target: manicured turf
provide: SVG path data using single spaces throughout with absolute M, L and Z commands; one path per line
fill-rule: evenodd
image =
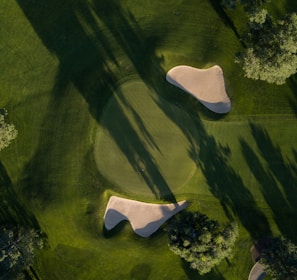
M 10 119 L 16 126 L 19 132 L 18 138 L 6 149 L 0 152 L 2 182 L 0 206 L 0 218 L 2 222 L 12 219 L 30 224 L 38 224 L 48 236 L 49 248 L 42 253 L 34 267 L 42 279 L 246 279 L 252 264 L 249 250 L 254 239 L 269 233 L 282 234 L 297 242 L 295 225 L 296 217 L 297 138 L 296 123 L 297 108 L 296 79 L 291 78 L 285 86 L 274 86 L 245 79 L 239 66 L 233 63 L 235 53 L 242 47 L 233 30 L 223 22 L 224 16 L 216 9 L 215 1 L 201 0 L 180 1 L 172 0 L 160 1 L 66 0 L 20 1 L 2 0 L 0 4 L 1 28 L 0 39 L 0 106 L 8 110 Z M 157 203 L 164 199 L 189 200 L 191 209 L 200 211 L 223 222 L 232 216 L 240 223 L 240 238 L 235 249 L 235 257 L 228 263 L 224 262 L 210 274 L 202 278 L 168 250 L 166 233 L 161 230 L 149 239 L 143 239 L 135 235 L 126 222 L 107 234 L 103 229 L 103 217 L 106 204 L 111 194 Z M 170 68 L 181 63 L 201 68 L 219 64 L 224 72 L 228 92 L 232 100 L 233 108 L 228 116 L 221 117 L 209 112 L 193 98 L 165 82 L 165 74 Z M 132 169 L 135 151 L 149 166 L 151 179 L 154 184 L 165 181 L 155 197 L 148 184 L 138 177 L 136 169 Z M 290 1 L 279 1 L 272 9 L 276 14 L 292 7 L 287 6 Z M 242 14 L 232 13 L 238 32 L 242 27 Z M 121 155 L 112 167 L 112 151 Z M 174 134 L 174 140 L 167 145 L 170 132 Z M 197 166 L 193 175 L 189 170 Z M 120 170 L 117 163 L 125 166 Z
M 95 143 L 94 153 L 98 168 L 101 173 L 118 187 L 130 194 L 134 193 L 142 195 L 147 198 L 172 199 L 175 191 L 182 188 L 195 171 L 196 165 L 189 152 L 190 141 L 183 132 L 173 121 L 181 122 L 190 132 L 198 143 L 198 134 L 195 123 L 187 113 L 173 104 L 163 100 L 163 105 L 167 106 L 166 111 L 171 112 L 174 121 L 170 119 L 158 105 L 156 101 L 156 94 L 140 81 L 136 79 L 125 83 L 119 87 L 118 91 L 105 107 L 100 122 L 102 126 L 98 128 Z

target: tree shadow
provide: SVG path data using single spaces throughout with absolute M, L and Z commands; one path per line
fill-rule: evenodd
M 122 69 L 113 54 L 116 49 L 110 45 L 112 40 L 116 40 L 118 44 L 124 51 L 134 66 L 138 74 L 147 84 L 152 85 L 155 76 L 159 79 L 164 76 L 160 66 L 160 59 L 154 54 L 156 37 L 152 36 L 144 36 L 142 31 L 132 14 L 124 9 L 118 1 L 93 1 L 92 5 L 81 0 L 73 1 L 67 0 L 62 3 L 57 0 L 51 0 L 32 1 L 17 1 L 32 25 L 35 31 L 49 51 L 56 55 L 59 60 L 59 69 L 56 78 L 56 83 L 53 89 L 53 101 L 48 108 L 49 115 L 62 105 L 63 100 L 67 87 L 71 84 L 75 86 L 88 103 L 90 111 L 99 124 L 101 112 L 109 97 L 113 95 Z M 119 112 L 122 126 L 110 122 L 105 126 L 110 132 L 119 147 L 135 170 L 139 171 L 139 159 L 144 159 L 147 172 L 142 174 L 143 179 L 157 197 L 165 200 L 176 201 L 167 183 L 160 172 L 150 153 L 135 131 L 125 114 L 119 108 Z M 24 173 L 30 172 L 36 167 L 45 170 L 38 175 L 34 175 L 35 179 L 29 179 L 25 185 L 29 191 L 34 185 L 40 189 L 43 189 L 40 185 L 43 176 L 49 176 L 45 173 L 48 166 L 41 162 L 50 152 L 51 140 L 48 140 L 47 148 L 48 152 L 41 147 L 36 153 Z M 38 193 L 48 200 L 51 191 L 45 187 L 42 194 Z M 151 136 L 142 129 L 146 139 L 152 140 Z M 114 39 L 109 38 L 106 34 L 112 34 Z M 51 125 L 46 119 L 44 126 Z M 105 30 L 99 25 L 100 20 L 103 24 Z M 129 143 L 132 137 L 135 143 Z M 156 67 L 157 73 L 151 67 Z M 90 29 L 90 34 L 85 31 Z M 133 136 L 127 137 L 128 134 Z
M 292 170 L 295 174 L 296 177 L 297 175 L 297 165 L 291 165 L 289 166 L 293 169 Z M 293 149 L 292 152 L 293 153 L 295 162 L 297 163 L 297 150 Z
M 53 199 L 53 189 L 57 187 L 57 178 L 58 170 L 54 170 L 53 164 L 61 161 L 62 155 L 54 152 L 58 141 L 57 136 L 57 122 L 60 113 L 66 118 L 71 108 L 67 107 L 70 98 L 68 89 L 71 84 L 75 86 L 88 102 L 90 111 L 95 118 L 99 118 L 100 113 L 112 92 L 115 78 L 109 67 L 110 63 L 116 65 L 117 63 L 106 37 L 99 28 L 90 8 L 85 1 L 78 0 L 74 1 L 43 0 L 39 1 L 24 0 L 17 2 L 46 48 L 59 59 L 59 67 L 52 93 L 52 97 L 47 108 L 43 108 L 46 113 L 42 126 L 45 129 L 41 131 L 38 149 L 23 171 L 23 177 L 20 181 L 24 193 L 27 199 L 32 200 L 38 198 L 43 206 Z M 92 34 L 87 34 L 86 29 L 92 30 Z
M 240 176 L 230 165 L 228 161 L 231 154 L 229 146 L 223 146 L 216 142 L 215 138 L 208 134 L 200 117 L 201 111 L 198 102 L 193 102 L 190 96 L 180 94 L 179 89 L 172 91 L 175 95 L 175 102 L 182 104 L 182 109 L 188 112 L 190 117 L 196 125 L 196 129 L 194 130 L 184 125 L 184 120 L 175 118 L 169 108 L 164 105 L 162 99 L 156 99 L 156 102 L 169 118 L 173 120 L 178 127 L 183 131 L 189 142 L 189 155 L 201 170 L 205 177 L 211 192 L 216 198 L 218 198 L 227 217 L 232 220 L 237 217 L 253 238 L 256 239 L 264 235 L 271 235 L 271 230 L 268 221 L 264 213 L 259 209 L 253 196 L 244 184 Z M 214 115 L 210 113 L 212 121 L 216 119 Z M 168 98 L 164 93 L 162 97 Z M 222 114 L 219 119 L 225 117 Z
M 115 0 L 104 1 L 94 0 L 94 10 L 98 16 L 108 28 L 119 45 L 130 60 L 136 71 L 142 80 L 149 86 L 153 86 L 156 84 L 155 79 L 159 80 L 164 78 L 164 72 L 160 65 L 163 59 L 162 57 L 156 55 L 155 50 L 161 38 L 156 35 L 158 34 L 150 34 L 142 30 L 133 14 L 129 11 L 124 9 L 120 2 Z
M 18 196 L 14 190 L 9 176 L 4 165 L 0 161 L 0 224 L 5 225 L 5 224 L 14 225 L 22 225 L 26 227 L 28 226 L 32 227 L 36 229 L 40 229 L 38 222 L 34 215 L 24 207 L 22 203 L 18 198 Z
M 152 270 L 151 266 L 149 264 L 145 263 L 141 263 L 136 265 L 131 269 L 130 274 L 130 279 L 133 280 L 145 280 L 150 279 L 151 270 Z
M 137 20 L 131 12 L 124 9 L 118 1 L 114 0 L 104 2 L 96 0 L 94 2 L 94 9 L 101 20 L 102 20 L 112 33 L 116 40 L 130 60 L 140 78 L 155 94 L 151 94 L 156 102 L 172 120 L 176 121 L 175 117 L 175 113 L 164 106 L 160 103 L 165 100 L 187 110 L 189 106 L 195 105 L 195 109 L 199 108 L 199 112 L 206 117 L 213 120 L 223 118 L 224 114 L 216 114 L 207 109 L 193 97 L 181 90 L 169 84 L 165 79 L 166 73 L 161 66 L 164 59 L 162 56 L 156 54 L 156 49 L 162 40 L 162 38 L 156 33 L 146 31 L 141 28 L 138 23 Z M 185 127 L 178 123 L 176 124 L 180 127 Z M 163 32 L 166 26 L 162 26 Z M 164 100 L 159 100 L 161 96 Z
M 258 125 L 251 123 L 250 124 L 251 131 L 257 145 L 258 151 L 261 156 L 265 161 L 266 169 L 261 163 L 260 159 L 249 145 L 245 141 L 241 140 L 242 151 L 249 166 L 253 174 L 260 184 L 264 198 L 270 207 L 274 215 L 275 221 L 283 235 L 292 240 L 296 240 L 296 229 L 291 225 L 295 223 L 297 212 L 296 202 L 297 192 L 297 176 L 296 172 L 297 168 L 296 159 L 296 151 L 292 150 L 295 160 L 284 159 L 280 147 L 274 144 L 268 133 L 265 129 Z
M 287 201 L 280 189 L 278 183 L 274 177 L 270 170 L 267 171 L 261 162 L 258 156 L 248 144 L 242 139 L 240 141 L 243 154 L 254 177 L 256 178 L 260 185 L 262 194 L 263 194 L 265 200 L 269 206 L 273 213 L 274 219 L 280 230 L 286 235 L 288 234 L 288 222 L 289 224 L 293 223 L 296 218 L 296 216 L 292 213 Z M 294 236 L 290 236 L 290 240 L 291 238 Z M 295 233 L 292 234 L 295 235 Z
M 257 145 L 259 151 L 261 155 L 266 161 L 269 168 L 272 173 L 282 186 L 288 202 L 291 207 L 296 208 L 297 186 L 297 179 L 292 169 L 293 166 L 296 171 L 296 163 L 284 159 L 280 147 L 276 145 L 274 145 L 267 131 L 261 127 L 251 123 L 250 125 L 252 133 Z
M 223 146 L 217 143 L 213 136 L 209 135 L 206 131 L 202 123 L 201 122 L 199 127 L 200 143 L 200 151 L 197 160 L 206 179 L 210 190 L 213 195 L 218 198 L 227 217 L 230 219 L 238 218 L 242 224 L 250 234 L 253 239 L 256 239 L 264 235 L 269 235 L 271 232 L 269 224 L 263 212 L 259 209 L 253 196 L 249 190 L 245 186 L 240 176 L 230 165 L 228 161 L 231 154 L 231 152 L 228 146 Z
M 21 8 L 33 27 L 35 31 L 47 49 L 59 58 L 59 70 L 56 79 L 56 84 L 53 93 L 62 94 L 65 87 L 71 83 L 76 87 L 85 98 L 89 104 L 90 110 L 95 117 L 98 117 L 102 108 L 109 97 L 112 93 L 112 89 L 115 82 L 115 77 L 111 69 L 117 66 L 117 62 L 110 44 L 109 40 L 98 24 L 98 19 L 95 17 L 91 7 L 85 1 L 79 0 L 72 1 L 68 0 L 62 2 L 57 0 L 45 0 L 37 1 L 25 0 L 23 1 L 17 0 L 18 4 Z
M 240 34 L 238 32 L 236 27 L 234 23 L 225 10 L 219 0 L 210 0 L 210 3 L 213 8 L 226 26 L 230 27 L 236 37 L 244 48 L 246 48 L 246 45 L 242 39 Z
M 158 96 L 164 97 L 167 101 L 180 104 L 184 101 L 186 102 L 185 109 L 204 106 L 200 105 L 192 105 L 193 99 L 189 96 L 180 94 L 166 83 L 164 71 L 161 66 L 162 57 L 156 55 L 155 50 L 160 39 L 157 35 L 144 32 L 131 12 L 123 7 L 121 2 L 113 0 L 109 1 L 102 1 L 94 0 L 91 5 L 82 0 L 71 1 L 45 0 L 16 0 L 47 49 L 57 56 L 59 63 L 59 68 L 53 92 L 53 103 L 48 110 L 50 115 L 64 100 L 60 96 L 64 95 L 69 84 L 73 84 L 78 90 L 88 103 L 90 111 L 99 124 L 102 110 L 109 97 L 113 95 L 119 79 L 125 77 L 127 73 L 114 54 L 115 50 L 114 40 L 129 59 L 134 70 L 149 88 L 153 89 L 156 93 L 155 99 L 171 120 L 175 122 L 185 134 L 190 144 L 189 153 L 196 161 L 199 150 L 196 132 L 186 127 L 181 120 L 176 120 L 174 111 L 165 109 Z M 146 183 L 157 198 L 173 201 L 176 201 L 167 183 L 163 177 L 150 153 L 123 112 L 119 111 L 123 126 L 116 123 L 105 124 L 119 147 L 135 170 L 139 169 L 139 160 L 145 158 L 147 172 L 141 175 Z M 42 157 L 46 159 L 44 152 L 41 147 L 28 166 L 29 170 L 42 166 Z M 28 181 L 27 186 L 39 184 L 42 176 L 49 176 L 45 173 L 48 166 L 45 165 L 38 180 Z M 152 138 L 142 127 L 142 131 L 150 144 L 154 145 Z M 50 191 L 43 190 L 42 195 L 46 198 L 50 197 Z M 238 184 L 242 187 L 242 182 L 237 174 L 228 175 L 238 178 Z M 129 141 L 127 134 L 133 135 L 133 146 Z M 141 122 L 134 111 L 134 116 L 141 128 Z M 206 176 L 210 175 L 205 169 Z M 49 124 L 45 120 L 45 126 Z M 208 160 L 204 159 L 200 163 Z
M 284 0 L 285 6 L 285 11 L 289 13 L 289 12 L 291 13 L 296 12 L 297 6 L 297 5 L 296 1 L 292 0 L 286 0 L 285 2 Z
M 65 181 L 61 177 L 61 170 L 65 170 L 65 159 L 70 149 L 75 149 L 75 137 L 68 140 L 68 147 L 62 146 L 68 133 L 75 132 L 76 126 L 72 124 L 67 124 L 68 120 L 72 114 L 69 109 L 67 104 L 72 97 L 68 91 L 60 91 L 61 95 L 55 92 L 56 96 L 52 98 L 46 108 L 43 108 L 45 115 L 41 126 L 43 129 L 41 130 L 38 142 L 38 147 L 30 160 L 26 164 L 23 169 L 22 174 L 18 182 L 22 195 L 26 199 L 28 204 L 33 204 L 43 210 L 51 203 L 59 198 L 55 195 Z M 63 130 L 68 130 L 66 134 Z M 59 121 L 63 118 L 63 122 Z
M 161 173 L 157 162 L 146 145 L 151 145 L 156 146 L 152 136 L 146 130 L 144 131 L 143 124 L 139 115 L 134 111 L 132 111 L 135 120 L 141 130 L 145 140 L 142 140 L 140 136 L 132 125 L 123 109 L 118 101 L 113 102 L 113 109 L 118 117 L 109 119 L 106 123 L 103 124 L 107 129 L 117 145 L 135 171 L 143 181 L 144 181 L 156 198 L 173 202 L 177 202 L 167 182 Z
M 84 182 L 84 187 L 80 189 L 79 196 L 84 198 L 85 204 L 85 211 L 81 212 L 76 218 L 77 224 L 91 235 L 92 237 L 97 239 L 103 232 L 102 227 L 98 221 L 98 216 L 100 212 L 100 208 L 101 206 L 98 202 L 98 200 L 105 189 L 110 187 L 111 183 L 106 180 L 98 170 L 95 161 L 93 147 L 88 150 L 82 162 L 82 168 L 80 171 L 80 178 L 83 178 Z

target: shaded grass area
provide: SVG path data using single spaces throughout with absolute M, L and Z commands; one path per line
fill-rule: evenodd
M 218 149 L 216 158 L 205 156 L 206 160 L 200 155 L 201 162 L 207 166 L 211 163 L 214 167 L 202 171 L 206 176 L 210 190 L 215 196 L 219 197 L 222 205 L 229 206 L 226 211 L 232 211 L 240 217 L 241 208 L 246 209 L 254 205 L 255 211 L 250 213 L 251 219 L 248 218 L 248 214 L 242 216 L 244 225 L 244 218 L 250 222 L 251 230 L 250 234 L 256 234 L 256 229 L 257 221 L 259 221 L 260 230 L 259 233 L 265 232 L 269 233 L 270 227 L 265 221 L 265 217 L 259 212 L 262 217 L 262 223 L 260 218 L 256 219 L 257 215 L 257 207 L 270 209 L 275 213 L 274 219 L 280 230 L 283 235 L 287 235 L 294 240 L 295 238 L 291 232 L 291 222 L 287 223 L 283 228 L 279 225 L 283 220 L 284 216 L 291 217 L 296 217 L 297 212 L 293 205 L 296 204 L 295 196 L 296 186 L 296 147 L 293 128 L 296 120 L 292 119 L 285 121 L 276 118 L 274 121 L 262 120 L 258 118 L 255 120 L 225 123 L 206 123 L 207 130 L 213 134 L 210 138 L 213 144 L 205 148 L 202 152 L 210 155 L 214 149 L 209 150 L 210 146 Z M 241 201 L 241 206 L 236 205 L 237 201 Z M 220 176 L 208 176 L 216 173 Z M 279 212 L 279 218 L 275 212 Z M 222 147 L 221 152 L 218 146 Z M 232 135 L 229 131 L 233 131 Z M 225 169 L 229 168 L 229 172 Z
M 245 185 L 241 176 L 239 175 L 238 170 L 228 163 L 228 159 L 231 153 L 231 146 L 223 146 L 219 143 L 217 143 L 214 137 L 213 137 L 206 132 L 202 133 L 199 157 L 198 161 L 209 187 L 210 192 L 219 199 L 226 216 L 231 220 L 236 217 L 247 230 L 249 232 L 253 239 L 257 239 L 263 235 L 270 235 L 271 231 L 267 220 L 264 214 L 258 207 L 252 193 Z M 200 131 L 204 131 L 201 128 Z
M 233 63 L 234 53 L 242 46 L 229 24 L 222 24 L 222 17 L 213 7 L 214 1 L 168 1 L 160 3 L 156 1 L 83 1 L 79 0 L 55 1 L 4 1 L 0 3 L 1 23 L 1 72 L 0 104 L 8 109 L 12 121 L 19 130 L 18 140 L 1 153 L 1 221 L 11 217 L 37 223 L 48 235 L 50 248 L 39 258 L 36 268 L 43 279 L 172 279 L 246 279 L 251 265 L 249 250 L 253 238 L 273 232 L 295 239 L 296 231 L 291 225 L 296 217 L 295 197 L 297 148 L 295 143 L 296 85 L 294 78 L 281 88 L 243 79 L 239 66 Z M 93 152 L 95 132 L 101 122 L 102 110 L 118 85 L 136 76 L 156 93 L 154 97 L 157 106 L 183 133 L 189 144 L 189 155 L 197 165 L 197 172 L 183 190 L 169 190 L 176 200 L 190 199 L 190 209 L 197 209 L 222 222 L 234 217 L 240 224 L 240 237 L 234 259 L 224 263 L 210 274 L 202 278 L 192 271 L 167 249 L 167 235 L 160 230 L 150 239 L 142 239 L 134 235 L 128 223 L 124 223 L 108 238 L 104 236 L 102 219 L 109 196 L 117 191 L 97 170 Z M 198 67 L 206 67 L 215 63 L 220 64 L 224 71 L 227 88 L 233 103 L 233 112 L 223 118 L 209 112 L 192 97 L 166 83 L 164 77 L 167 70 L 178 64 L 187 64 Z M 171 102 L 189 114 L 199 132 L 199 137 L 180 119 L 175 117 L 173 109 L 166 103 Z M 276 114 L 273 118 L 265 119 L 265 114 Z M 123 116 L 123 120 L 131 126 L 131 121 Z M 138 195 L 124 194 L 137 200 Z M 239 19 L 234 20 L 235 28 Z
M 101 122 L 102 126 L 97 133 L 95 144 L 95 156 L 98 167 L 104 174 L 108 178 L 126 192 L 131 193 L 143 194 L 146 198 L 151 197 L 167 200 L 176 201 L 172 193 L 178 188 L 182 188 L 193 173 L 195 169 L 195 163 L 188 154 L 190 144 L 182 129 L 176 126 L 175 122 L 179 122 L 190 131 L 192 137 L 198 141 L 198 135 L 195 123 L 186 113 L 175 105 L 164 100 L 165 109 L 159 107 L 155 100 L 156 94 L 148 89 L 139 79 L 135 79 L 124 84 L 119 88 L 117 94 L 109 101 L 102 115 Z M 174 121 L 170 120 L 166 114 L 164 114 L 164 110 L 170 112 Z M 183 162 L 182 166 L 179 164 Z
M 0 212 L 0 224 L 5 225 L 16 225 L 21 224 L 21 225 L 39 229 L 38 222 L 32 213 L 27 209 L 25 207 L 19 200 L 12 186 L 12 183 L 3 164 L 0 162 L 0 185 L 1 187 L 0 191 L 1 195 Z
M 273 213 L 275 221 L 283 235 L 292 240 L 296 240 L 295 231 L 288 225 L 292 224 L 295 219 L 297 214 L 296 203 L 296 196 L 297 188 L 296 183 L 297 175 L 296 171 L 297 165 L 296 157 L 292 158 L 285 157 L 282 152 L 281 148 L 278 144 L 273 142 L 271 136 L 265 128 L 260 125 L 251 123 L 250 127 L 260 155 L 259 157 L 243 139 L 241 141 L 242 149 L 243 153 L 252 173 L 260 184 L 263 196 Z M 292 148 L 291 154 L 296 155 L 296 147 L 295 144 Z M 265 160 L 264 164 L 258 159 L 261 157 Z

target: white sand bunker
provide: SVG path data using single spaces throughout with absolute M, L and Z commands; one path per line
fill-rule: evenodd
M 156 204 L 146 203 L 128 199 L 112 196 L 109 200 L 106 209 L 104 217 L 104 223 L 107 230 L 111 230 L 113 228 L 119 223 L 124 220 L 128 220 L 130 223 L 135 233 L 142 237 L 148 237 L 156 231 L 166 221 L 174 215 L 185 208 L 188 204 L 185 200 L 177 203 L 165 204 Z
M 256 262 L 252 268 L 249 274 L 248 280 L 260 280 L 264 279 L 265 275 L 266 277 L 266 272 L 264 271 L 264 267 L 258 262 Z
M 177 66 L 168 71 L 166 76 L 166 80 L 170 83 L 176 86 L 189 93 L 195 97 L 206 107 L 212 111 L 216 113 L 228 113 L 231 109 L 231 102 L 226 92 L 224 78 L 222 69 L 217 65 L 214 66 L 208 69 L 200 69 L 188 66 L 180 65 L 182 66 Z

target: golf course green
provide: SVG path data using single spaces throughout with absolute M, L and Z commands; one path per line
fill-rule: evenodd
M 193 174 L 196 168 L 195 161 L 191 158 L 189 153 L 190 145 L 189 140 L 180 128 L 165 114 L 156 101 L 157 95 L 153 92 L 142 82 L 138 80 L 133 80 L 122 84 L 105 107 L 102 113 L 100 123 L 102 127 L 98 128 L 95 142 L 94 155 L 99 171 L 116 186 L 126 193 L 135 193 L 148 198 L 157 198 L 164 199 L 177 189 L 181 189 Z M 163 100 L 163 104 L 167 107 L 167 111 L 172 112 L 172 116 L 190 130 L 192 135 L 196 135 L 195 141 L 199 142 L 197 129 L 194 122 L 187 113 L 173 104 Z
M 237 280 L 246 279 L 253 265 L 250 249 L 254 240 L 267 235 L 283 235 L 296 243 L 297 191 L 297 78 L 293 75 L 282 87 L 246 79 L 239 64 L 234 63 L 235 54 L 244 48 L 236 33 L 244 29 L 245 20 L 243 10 L 227 12 L 234 22 L 233 29 L 212 0 L 166 0 L 162 1 L 134 0 L 1 0 L 0 5 L 0 107 L 8 110 L 8 119 L 18 129 L 18 136 L 8 147 L 0 152 L 1 173 L 0 200 L 0 224 L 18 223 L 41 229 L 47 235 L 47 247 L 37 255 L 33 268 L 40 280 L 86 279 L 115 280 L 157 280 L 176 279 Z M 108 200 L 112 195 L 152 203 L 168 203 L 184 200 L 189 202 L 188 210 L 197 210 L 222 223 L 233 219 L 239 224 L 239 238 L 234 249 L 234 258 L 224 261 L 208 274 L 201 276 L 168 249 L 167 233 L 161 228 L 149 238 L 142 238 L 136 235 L 128 222 L 122 222 L 111 231 L 104 229 L 103 218 Z M 189 65 L 203 70 L 217 64 L 223 69 L 227 94 L 231 98 L 232 110 L 227 114 L 217 114 L 208 110 L 192 96 L 167 82 L 165 78 L 167 71 L 178 65 Z M 296 10 L 297 4 L 292 0 L 268 3 L 269 11 L 276 16 Z

